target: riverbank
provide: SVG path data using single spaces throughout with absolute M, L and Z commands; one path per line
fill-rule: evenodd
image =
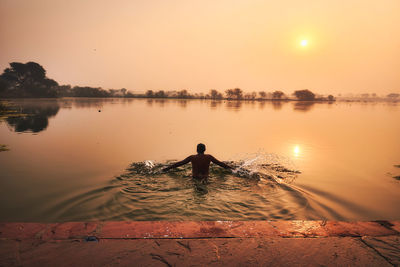
M 0 266 L 67 266 L 90 265 L 98 266 L 105 265 L 139 265 L 166 266 L 209 265 L 250 266 L 269 265 L 354 266 L 398 266 L 400 262 L 400 222 L 377 221 L 373 222 L 300 221 L 206 221 L 200 222 L 188 221 L 180 222 L 158 221 L 133 221 L 129 222 L 74 222 L 49 224 L 33 223 L 0 223 Z

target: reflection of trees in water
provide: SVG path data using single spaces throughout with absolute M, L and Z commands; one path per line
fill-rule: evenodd
M 100 109 L 104 106 L 102 105 L 111 104 L 128 104 L 134 101 L 135 101 L 135 99 L 127 98 L 73 98 L 69 99 L 63 100 L 68 102 L 71 101 L 73 106 L 77 108 L 93 108 Z
M 281 101 L 272 101 L 272 106 L 274 110 L 280 110 L 282 108 L 283 104 L 283 102 Z
M 273 101 L 268 100 L 266 101 L 260 101 L 258 107 L 259 109 L 263 109 L 267 106 L 273 106 L 271 107 L 275 110 L 279 110 L 282 109 L 283 105 L 289 102 L 285 100 L 271 100 Z
M 151 106 L 155 105 L 159 107 L 164 107 L 166 104 L 168 100 L 162 99 L 156 99 L 152 98 L 154 99 L 147 99 L 146 102 L 149 107 L 153 107 Z
M 91 98 L 82 97 L 78 98 L 64 98 L 58 99 L 58 102 L 62 109 L 63 108 L 89 108 L 102 109 L 104 105 L 111 104 L 120 104 L 124 105 L 129 104 L 135 101 L 137 101 L 137 99 L 131 98 Z
M 234 101 L 226 101 L 226 108 L 229 110 L 239 111 L 241 109 L 242 105 L 242 101 L 236 101 L 232 100 Z
M 8 117 L 6 120 L 7 124 L 13 128 L 17 132 L 32 132 L 36 133 L 45 130 L 48 126 L 48 118 L 55 116 L 59 110 L 59 105 L 55 100 L 50 103 L 18 103 L 17 105 L 19 108 L 21 114 L 23 114 L 22 116 Z
M 211 109 L 215 109 L 218 108 L 220 105 L 221 107 L 222 101 L 220 100 L 212 100 L 209 102 L 209 106 Z
M 256 101 L 254 100 L 246 100 L 248 101 L 244 101 L 244 105 L 247 107 L 253 108 L 253 110 L 256 106 Z
M 310 101 L 300 101 L 302 102 L 298 102 L 294 103 L 294 110 L 297 111 L 306 112 L 311 110 L 315 103 L 316 102 Z
M 267 101 L 259 101 L 259 103 L 258 108 L 262 110 L 263 109 L 265 108 L 266 102 Z
M 155 99 L 155 104 L 159 106 L 160 107 L 164 107 L 166 104 L 166 100 L 164 99 Z
M 187 107 L 188 101 L 184 99 L 179 99 L 178 98 L 177 103 L 180 107 L 185 109 Z

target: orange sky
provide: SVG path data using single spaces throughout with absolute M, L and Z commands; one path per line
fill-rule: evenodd
M 4 69 L 10 62 L 17 61 L 21 62 L 34 61 L 44 65 L 49 77 L 62 84 L 100 86 L 104 88 L 126 88 L 131 91 L 188 89 L 193 92 L 205 92 L 212 88 L 222 90 L 235 87 L 250 91 L 281 89 L 289 94 L 297 89 L 308 88 L 318 93 L 379 93 L 400 92 L 400 0 L 335 0 L 274 1 L 248 0 L 204 0 L 200 1 L 178 0 L 148 0 L 144 1 L 122 0 L 115 1 L 101 0 L 0 0 L 0 70 Z M 301 39 L 307 39 L 309 44 L 305 47 L 300 46 Z

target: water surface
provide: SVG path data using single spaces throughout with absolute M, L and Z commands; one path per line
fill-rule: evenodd
M 0 124 L 0 144 L 6 144 L 9 151 L 0 152 L 0 221 L 9 221 L 139 220 L 244 220 L 277 219 L 400 220 L 400 181 L 392 177 L 400 175 L 400 169 L 394 166 L 400 163 L 400 105 L 391 103 L 238 102 L 234 101 L 168 100 L 146 99 L 80 99 L 42 99 L 13 101 L 26 116 L 5 119 Z M 212 170 L 209 185 L 198 184 L 190 178 L 190 165 L 165 175 L 157 170 L 169 160 L 179 160 L 194 152 L 198 142 L 206 143 L 208 153 L 237 167 L 237 173 L 228 173 L 216 167 Z M 156 164 L 155 169 L 141 169 L 147 159 Z

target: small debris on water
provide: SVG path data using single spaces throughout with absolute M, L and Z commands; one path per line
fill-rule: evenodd
M 0 152 L 3 151 L 9 151 L 9 149 L 6 145 L 0 144 Z

